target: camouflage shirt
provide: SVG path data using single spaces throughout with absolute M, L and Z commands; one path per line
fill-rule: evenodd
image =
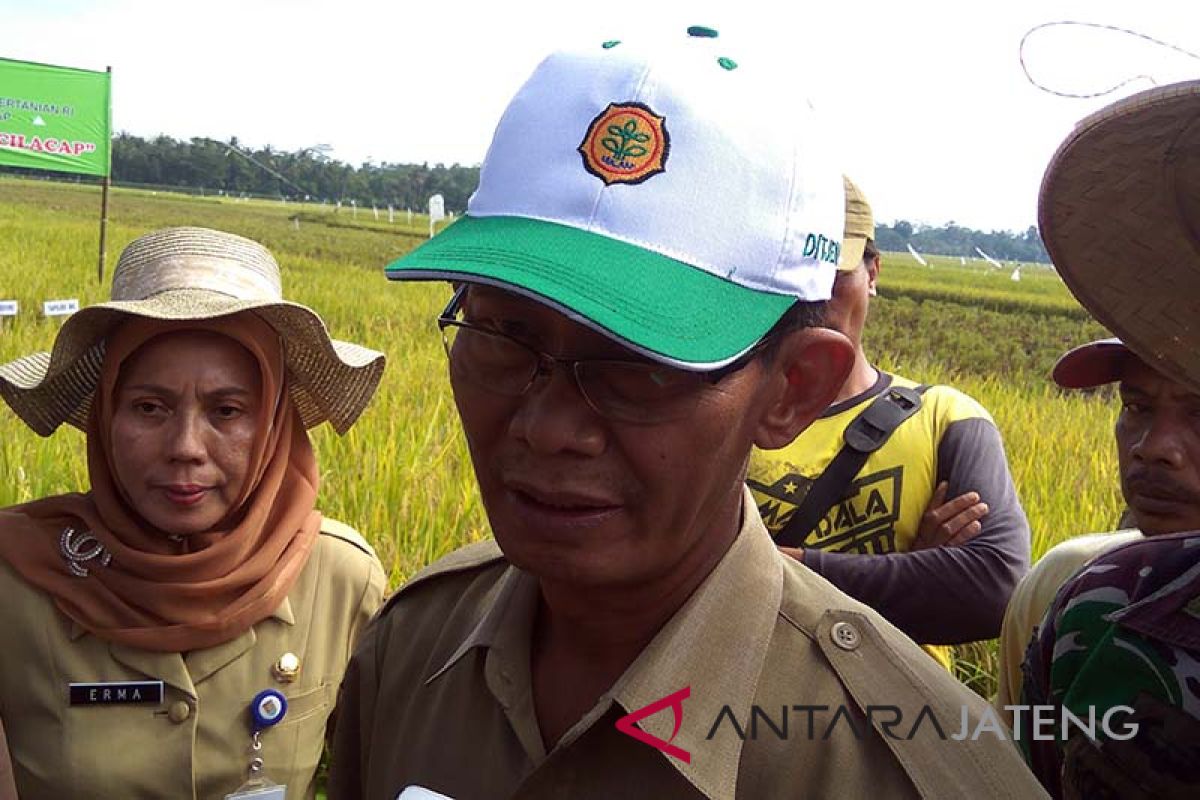
M 1121 547 L 1095 559 L 1060 590 L 1025 658 L 1024 705 L 1053 705 L 1053 733 L 1039 739 L 1037 730 L 1019 731 L 1022 747 L 1035 774 L 1054 796 L 1073 798 L 1155 798 L 1196 797 L 1200 779 L 1200 531 L 1153 537 Z M 1064 736 L 1064 710 L 1084 722 L 1095 719 L 1094 738 L 1068 717 Z

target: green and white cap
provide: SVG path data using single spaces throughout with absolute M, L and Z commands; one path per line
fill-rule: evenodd
M 841 248 L 845 200 L 840 166 L 832 155 L 830 127 L 821 124 L 796 88 L 797 76 L 757 62 L 751 53 L 727 52 L 712 29 L 691 28 L 674 44 L 647 51 L 625 42 L 606 42 L 586 51 L 554 53 L 542 62 L 508 106 L 496 130 L 465 217 L 387 268 L 389 279 L 434 279 L 486 283 L 530 296 L 660 362 L 694 370 L 716 369 L 737 359 L 757 343 L 794 302 L 829 299 Z

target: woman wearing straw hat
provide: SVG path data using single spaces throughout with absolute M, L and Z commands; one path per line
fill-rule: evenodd
M 326 420 L 341 434 L 355 422 L 379 384 L 384 355 L 330 338 L 320 318 L 308 308 L 282 300 L 278 265 L 263 247 L 239 236 L 197 228 L 173 228 L 142 236 L 123 251 L 113 279 L 112 301 L 81 310 L 63 325 L 50 354 L 40 353 L 0 366 L 0 394 L 31 429 L 47 437 L 65 421 L 85 431 L 90 487 L 86 493 L 54 496 L 0 511 L 0 637 L 0 706 L 21 797 L 217 797 L 279 784 L 289 797 L 310 797 L 335 696 L 354 638 L 382 600 L 384 575 L 377 559 L 359 534 L 315 511 L 320 472 L 305 430 Z M 285 797 L 281 788 L 255 797 Z

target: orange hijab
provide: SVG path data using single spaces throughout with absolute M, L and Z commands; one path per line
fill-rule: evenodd
M 281 344 L 276 331 L 251 312 L 213 321 L 164 322 L 131 318 L 108 337 L 103 368 L 93 399 L 86 436 L 91 492 L 56 496 L 0 510 L 0 554 L 27 582 L 51 594 L 60 610 L 92 634 L 111 641 L 153 651 L 182 652 L 210 647 L 231 640 L 276 610 L 302 571 L 319 531 L 321 516 L 314 508 L 319 482 L 317 463 L 303 425 L 287 393 Z M 167 536 L 142 519 L 130 505 L 112 467 L 110 442 L 114 392 L 123 362 L 158 334 L 182 330 L 212 331 L 237 341 L 255 357 L 261 372 L 263 394 L 247 480 L 233 512 L 212 531 L 180 538 Z M 104 565 L 102 555 L 79 563 L 87 570 L 86 578 L 73 573 L 62 549 L 64 529 L 89 533 L 99 545 L 111 559 Z

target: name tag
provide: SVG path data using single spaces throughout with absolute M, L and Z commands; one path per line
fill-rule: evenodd
M 164 696 L 164 681 L 145 681 L 142 682 L 69 683 L 69 697 L 70 705 L 146 704 L 162 704 Z

